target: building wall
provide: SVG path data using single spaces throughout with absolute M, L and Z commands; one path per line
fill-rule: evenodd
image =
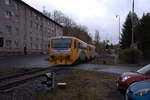
M 49 45 L 48 39 L 53 36 L 61 36 L 63 33 L 63 27 L 57 23 L 45 16 L 43 14 L 26 4 L 21 1 L 17 0 L 0 0 L 0 55 L 4 55 L 9 54 L 7 55 L 14 54 L 23 54 L 25 50 L 26 50 L 28 54 L 31 53 L 48 53 L 48 43 Z

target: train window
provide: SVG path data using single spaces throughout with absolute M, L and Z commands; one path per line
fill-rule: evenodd
M 57 39 L 53 39 L 51 43 L 52 48 L 71 48 L 72 40 L 73 39 L 63 38 L 59 38 Z
M 86 49 L 86 46 L 83 44 L 81 44 L 80 47 L 82 49 Z
M 79 42 L 78 44 L 78 48 L 81 48 L 81 44 Z

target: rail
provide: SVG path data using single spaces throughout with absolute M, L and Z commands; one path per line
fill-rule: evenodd
M 24 83 L 29 80 L 39 77 L 48 72 L 56 72 L 60 70 L 63 70 L 64 68 L 65 67 L 51 66 L 50 68 L 46 68 L 32 71 L 18 74 L 6 77 L 0 78 L 0 92 L 6 92 L 11 90 L 9 89 L 11 89 L 18 86 L 19 85 Z

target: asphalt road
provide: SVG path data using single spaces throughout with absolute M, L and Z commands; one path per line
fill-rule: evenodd
M 0 57 L 0 67 L 9 67 L 24 68 L 44 68 L 49 67 L 54 65 L 50 64 L 47 60 L 46 62 L 46 58 L 48 58 L 48 55 L 28 55 L 24 56 L 25 55 L 21 56 L 10 56 Z M 127 71 L 135 71 L 141 67 L 137 67 L 123 66 L 117 66 L 103 65 L 87 64 L 78 64 L 80 65 L 76 65 L 71 68 L 86 70 L 93 71 L 102 72 L 106 72 L 111 73 L 120 74 Z M 67 67 L 69 67 L 68 65 Z
M 102 65 L 88 64 L 81 64 L 74 67 L 75 68 L 84 70 L 93 71 L 102 72 L 106 72 L 116 74 L 120 74 L 124 72 L 133 71 L 135 71 L 139 69 L 140 68 L 142 67 L 138 67 L 124 66 L 118 66 L 106 65 Z

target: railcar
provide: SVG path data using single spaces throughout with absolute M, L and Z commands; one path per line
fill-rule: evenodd
M 88 44 L 77 38 L 69 36 L 58 36 L 56 37 L 52 37 L 50 40 L 50 63 L 54 64 L 63 65 L 70 65 L 75 63 L 76 62 L 80 62 L 90 59 L 91 59 L 95 56 L 93 56 L 95 51 L 95 46 Z

